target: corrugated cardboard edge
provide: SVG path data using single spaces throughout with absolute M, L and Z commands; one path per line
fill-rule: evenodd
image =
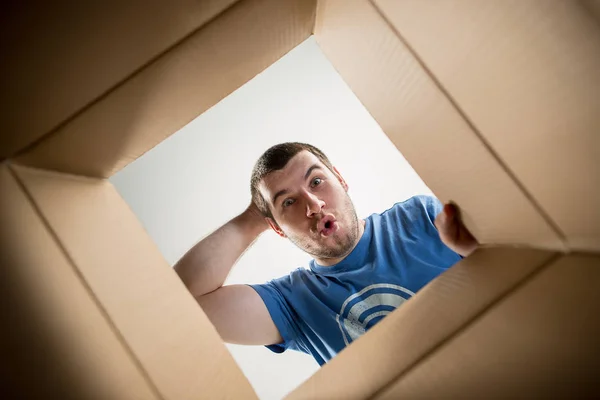
M 600 86 L 600 25 L 578 1 L 545 0 L 481 3 L 476 0 L 448 1 L 438 5 L 416 1 L 372 0 L 374 5 L 396 35 L 415 56 L 465 119 L 478 128 L 473 131 L 548 224 L 572 251 L 600 251 L 600 213 L 591 212 L 600 202 L 600 169 L 597 164 L 600 154 L 600 100 L 596 88 Z
M 77 176 L 13 165 L 12 169 L 66 254 L 121 336 L 164 398 L 173 399 L 190 399 L 210 393 L 211 398 L 235 397 L 254 398 L 255 394 L 206 316 L 162 257 L 135 216 L 107 180 Z
M 454 336 L 525 282 L 531 279 L 557 258 L 556 253 L 528 249 L 506 248 L 492 248 L 480 250 L 454 266 L 429 284 L 401 307 L 388 316 L 338 355 L 287 397 L 291 400 L 302 399 L 361 399 L 370 398 L 382 388 L 395 381 L 429 355 L 434 352 Z
M 140 396 L 159 399 L 163 398 L 141 364 L 80 273 L 19 179 L 6 163 L 0 163 L 0 196 L 3 206 L 9 207 L 0 210 L 0 214 L 11 213 L 2 218 L 0 241 L 3 276 L 1 282 L 3 297 L 2 315 L 3 325 L 7 329 L 0 334 L 1 346 L 11 346 L 2 351 L 3 377 L 5 381 L 0 390 L 7 398 L 20 397 L 27 393 L 32 396 L 46 396 L 51 393 L 69 398 L 96 398 L 102 394 L 110 396 Z M 23 240 L 21 247 L 8 245 L 15 236 L 24 236 L 28 239 L 43 238 L 44 243 L 37 241 L 28 245 Z M 67 289 L 62 297 L 72 297 L 71 301 L 75 303 L 70 310 L 55 308 L 65 306 L 66 298 L 60 299 L 55 293 Z M 10 196 L 21 198 L 18 210 L 12 209 L 16 202 L 10 200 Z M 84 332 L 92 328 L 99 338 L 87 337 Z M 46 265 L 47 260 L 53 260 L 54 256 L 62 258 L 51 265 Z M 126 379 L 126 383 L 110 380 L 111 376 Z M 69 337 L 71 333 L 83 335 L 70 342 Z M 24 383 L 26 379 L 34 379 L 36 384 Z M 69 326 L 73 331 L 59 333 Z M 58 282 L 62 288 L 53 288 Z M 51 363 L 46 362 L 45 357 L 50 357 Z M 107 385 L 97 389 L 96 384 Z M 82 348 L 83 343 L 92 348 Z M 23 265 L 27 258 L 30 262 Z
M 459 319 L 469 315 L 457 329 L 452 331 L 452 324 L 443 324 L 438 321 L 433 321 L 430 327 L 437 328 L 436 323 L 449 330 L 431 335 L 429 327 L 419 325 L 419 318 L 429 318 L 430 309 L 426 309 L 424 305 L 429 302 L 435 316 L 448 304 L 443 300 L 444 295 L 443 282 L 456 274 L 465 264 L 474 260 L 478 253 L 457 265 L 429 285 L 400 309 L 393 313 L 350 347 L 346 349 L 289 396 L 290 399 L 308 398 L 313 399 L 324 398 L 367 398 L 378 395 L 389 385 L 399 382 L 401 377 L 410 372 L 430 355 L 434 354 L 453 338 L 489 312 L 495 305 L 503 302 L 529 282 L 534 280 L 560 257 L 555 253 L 548 252 L 545 261 L 539 264 L 528 264 L 533 270 L 530 275 L 525 275 L 505 287 L 506 291 L 502 293 L 486 292 L 495 299 L 488 303 L 479 299 L 472 302 L 475 307 L 483 307 L 476 312 L 461 314 Z M 364 3 L 350 2 L 320 1 L 317 16 L 317 40 L 336 68 L 365 105 L 369 108 L 369 102 L 354 89 L 356 85 L 368 85 L 369 80 L 361 82 L 357 80 L 369 74 L 363 73 L 346 73 L 338 68 L 335 57 L 331 57 L 327 47 L 318 36 L 324 32 L 320 29 L 328 29 L 327 34 L 344 35 L 339 33 L 360 23 L 368 11 Z M 533 204 L 531 210 L 542 219 L 558 240 L 550 246 L 540 245 L 534 235 L 520 243 L 526 246 L 546 247 L 560 251 L 567 251 L 562 232 L 539 213 L 540 209 Z M 371 40 L 368 45 L 378 48 L 380 58 L 387 62 L 393 56 L 390 44 L 392 39 L 386 37 L 387 41 L 383 39 L 379 42 Z M 340 19 L 323 21 L 324 10 L 330 6 L 339 12 L 356 13 L 356 20 L 346 20 Z M 453 290 L 453 294 L 462 299 L 449 308 L 449 315 L 456 317 L 456 309 L 469 301 L 461 296 L 468 295 L 464 290 Z M 360 36 L 344 37 L 352 43 L 352 49 L 348 50 L 348 54 L 359 49 L 363 49 Z M 371 107 L 370 111 L 389 136 L 389 131 L 377 116 L 382 116 L 379 110 Z M 522 192 L 523 186 L 513 174 L 508 174 L 513 184 Z M 419 330 L 415 337 L 407 339 L 405 329 Z M 416 396 L 421 392 L 394 393 L 396 399 L 402 394 L 407 397 Z M 502 162 L 488 144 L 487 150 L 502 166 Z M 355 66 L 342 54 L 340 64 Z M 533 251 L 531 250 L 503 248 L 497 251 Z M 357 63 L 361 62 L 368 57 L 369 52 L 361 52 L 362 60 L 356 59 Z M 494 265 L 498 269 L 515 266 L 509 262 L 504 265 Z M 369 71 L 381 78 L 380 71 L 375 67 Z M 450 94 L 438 85 L 438 89 L 448 98 Z M 501 262 L 501 257 L 493 256 L 490 262 Z M 403 354 L 393 350 L 400 341 L 405 345 L 397 347 Z M 465 277 L 456 276 L 456 282 L 462 284 Z M 435 80 L 430 71 L 419 61 L 423 69 Z M 488 277 L 480 281 L 486 284 L 494 280 Z M 489 263 L 481 262 L 481 268 L 490 268 Z M 425 179 L 435 192 L 436 188 L 429 179 Z M 422 340 L 428 341 L 428 349 L 422 346 Z M 383 90 L 383 96 L 388 103 L 390 98 Z M 386 343 L 381 349 L 373 343 Z M 527 202 L 531 203 L 531 197 L 524 193 Z M 362 7 L 361 12 L 347 9 Z M 464 120 L 466 117 L 458 108 L 458 112 Z M 512 233 L 518 232 L 518 227 L 513 226 Z M 417 319 L 413 324 L 409 323 L 410 318 Z M 443 388 L 438 388 L 437 394 L 443 393 Z M 470 123 L 471 129 L 477 133 L 474 125 Z M 456 110 L 458 105 L 450 99 Z M 428 383 L 421 381 L 420 387 Z M 394 338 L 387 341 L 387 335 Z M 416 168 L 421 173 L 424 168 Z M 527 260 L 518 258 L 522 263 Z M 326 10 L 330 15 L 334 11 Z M 398 360 L 389 360 L 395 356 Z M 481 134 L 477 140 L 482 141 Z M 399 323 L 403 317 L 407 319 Z M 407 361 L 406 353 L 410 354 Z M 395 126 L 388 120 L 390 126 Z M 338 378 L 340 373 L 344 378 Z M 383 114 L 384 121 L 387 116 Z M 397 324 L 392 326 L 394 320 Z M 493 273 L 499 271 L 487 271 Z
M 321 0 L 317 6 L 316 41 L 345 81 L 389 137 L 428 185 L 443 202 L 454 201 L 461 207 L 464 222 L 481 243 L 519 245 L 565 251 L 567 247 L 562 237 L 536 208 L 518 180 L 503 167 L 503 163 L 477 133 L 477 129 L 414 54 L 410 50 L 371 2 L 355 1 L 334 1 Z
M 7 115 L 8 126 L 4 125 L 0 137 L 0 160 L 6 159 L 33 146 L 53 133 L 121 84 L 126 81 L 195 31 L 217 17 L 237 0 L 212 0 L 192 5 L 193 9 L 183 10 L 184 2 L 173 7 L 174 14 L 162 14 L 158 16 L 164 21 L 179 20 L 184 12 L 198 19 L 178 25 L 166 34 L 160 31 L 160 27 L 153 27 L 155 36 L 165 39 L 140 45 L 149 58 L 133 57 L 138 63 L 131 63 L 132 58 L 124 62 L 120 59 L 113 59 L 108 62 L 111 71 L 104 71 L 103 84 L 99 86 L 87 70 L 76 71 L 83 77 L 88 79 L 83 84 L 90 82 L 93 89 L 89 87 L 81 92 L 82 82 L 74 83 L 80 87 L 64 89 L 69 86 L 62 82 L 66 99 L 60 96 L 53 98 L 54 105 L 41 110 L 35 108 L 40 105 L 34 101 L 32 108 L 15 115 Z M 63 14 L 66 18 L 59 20 L 67 32 L 76 22 L 69 18 L 81 18 L 83 14 L 90 12 L 87 7 L 91 4 L 78 4 L 78 13 L 73 11 L 73 4 L 51 4 L 54 14 L 48 17 L 46 7 L 32 8 L 24 4 L 21 17 L 29 21 L 32 13 L 37 18 L 47 19 Z M 106 24 L 117 24 L 116 31 L 107 28 L 101 35 L 96 31 L 96 36 L 105 36 L 104 41 L 111 41 L 110 34 L 124 33 L 117 30 L 136 31 L 139 36 L 138 21 L 132 19 L 127 27 L 119 26 L 125 16 L 120 14 L 116 20 L 106 21 Z M 152 8 L 139 2 L 138 7 L 147 7 L 139 13 L 147 13 L 146 18 L 158 17 Z M 54 76 L 48 74 L 44 67 L 35 72 L 39 77 L 43 77 L 47 80 L 54 80 Z M 29 30 L 51 29 L 53 21 L 46 26 L 27 26 Z M 86 38 L 73 34 L 71 45 Z M 23 126 L 11 118 L 29 118 Z M 125 47 L 117 45 L 116 58 L 125 51 Z M 47 61 L 42 53 L 36 61 L 42 65 Z M 124 13 L 132 13 L 133 4 L 127 4 Z M 16 79 L 7 71 L 3 71 L 9 79 Z M 147 19 L 140 30 L 149 28 Z M 80 104 L 76 103 L 72 97 L 79 97 Z M 129 50 L 133 53 L 139 52 L 139 48 Z M 72 96 L 73 91 L 77 91 L 79 96 Z M 34 93 L 24 97 L 26 99 L 37 94 Z M 115 13 L 124 14 L 122 8 Z M 22 62 L 18 58 L 9 62 Z M 30 117 L 25 113 L 34 114 L 35 118 Z M 107 58 L 105 53 L 97 56 Z M 40 117 L 39 111 L 47 114 Z M 84 46 L 89 48 L 90 44 L 85 42 Z M 128 37 L 121 41 L 126 44 Z M 94 32 L 86 32 L 94 37 Z M 114 43 L 110 47 L 114 53 Z M 17 38 L 12 38 L 20 45 Z M 6 17 L 11 18 L 9 12 Z M 102 7 L 111 7 L 106 4 Z M 56 39 L 53 44 L 58 44 Z
M 600 370 L 600 284 L 600 254 L 574 253 L 555 260 L 532 278 L 522 284 L 511 293 L 470 324 L 388 387 L 382 387 L 373 399 L 423 398 L 597 398 L 600 394 L 600 382 L 597 375 Z
M 220 15 L 141 70 L 23 154 L 15 158 L 15 162 L 23 165 L 94 177 L 109 177 L 156 145 L 245 83 L 312 34 L 315 16 L 316 0 L 243 0 L 236 3 Z

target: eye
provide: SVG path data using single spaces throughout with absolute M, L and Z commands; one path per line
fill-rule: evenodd
M 322 179 L 320 178 L 314 178 L 311 183 L 311 187 L 313 187 L 317 186 L 322 183 Z
M 292 199 L 286 199 L 282 204 L 283 207 L 285 208 L 291 206 L 295 201 Z

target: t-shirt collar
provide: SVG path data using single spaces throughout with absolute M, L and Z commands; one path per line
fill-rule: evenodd
M 369 217 L 365 219 L 365 225 L 363 234 L 355 248 L 340 262 L 331 266 L 321 266 L 313 259 L 310 263 L 310 267 L 313 272 L 320 274 L 333 274 L 353 270 L 362 267 L 366 259 L 372 235 L 372 229 L 371 218 Z

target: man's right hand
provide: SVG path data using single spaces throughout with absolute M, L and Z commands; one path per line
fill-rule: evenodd
M 250 204 L 240 216 L 241 217 L 250 224 L 254 226 L 259 229 L 263 229 L 259 232 L 269 229 L 269 225 L 264 216 L 255 204 L 256 203 L 252 202 Z

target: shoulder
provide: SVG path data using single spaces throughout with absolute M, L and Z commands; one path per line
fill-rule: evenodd
M 423 195 L 416 195 L 404 201 L 396 203 L 392 207 L 380 214 L 373 214 L 373 224 L 374 230 L 380 232 L 385 232 L 401 239 L 411 238 L 411 240 L 419 242 L 423 238 L 438 238 L 438 233 L 434 222 L 436 217 L 443 209 L 442 203 L 438 199 L 433 196 Z
M 285 295 L 289 295 L 297 292 L 297 288 L 302 285 L 302 283 L 313 278 L 314 273 L 310 270 L 305 268 L 299 267 L 288 274 L 276 279 L 274 279 L 268 282 L 267 285 L 272 286 Z
M 396 203 L 390 208 L 381 214 L 382 218 L 404 219 L 413 220 L 421 218 L 426 218 L 433 222 L 435 218 L 442 210 L 443 205 L 436 197 L 427 195 L 416 195 L 404 201 Z
M 258 293 L 265 303 L 272 315 L 277 312 L 282 313 L 288 317 L 292 315 L 293 304 L 297 299 L 305 296 L 303 288 L 303 283 L 310 272 L 303 268 L 298 268 L 288 274 L 261 284 L 251 284 L 250 286 Z

